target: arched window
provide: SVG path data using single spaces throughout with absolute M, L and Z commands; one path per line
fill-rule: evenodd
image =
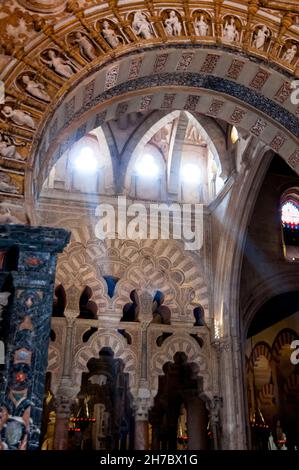
M 299 260 L 299 203 L 289 199 L 284 202 L 281 207 L 281 219 L 283 239 L 284 253 L 286 258 L 292 261 Z

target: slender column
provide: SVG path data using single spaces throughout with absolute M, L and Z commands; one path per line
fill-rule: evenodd
M 71 381 L 72 359 L 73 331 L 74 327 L 75 317 L 67 317 L 66 320 L 67 323 L 66 334 L 64 356 L 62 377 L 58 388 L 56 400 L 56 421 L 54 439 L 54 450 L 68 450 L 68 421 L 69 421 L 71 405 L 74 393 Z
M 206 406 L 209 412 L 209 417 L 211 429 L 213 437 L 213 450 L 218 450 L 219 448 L 219 428 L 220 426 L 219 411 L 222 404 L 222 398 L 218 396 L 214 396 L 211 400 L 206 403 Z
M 21 450 L 25 449 L 32 450 L 38 449 L 41 423 L 45 376 L 47 366 L 49 338 L 57 253 L 62 252 L 69 240 L 70 234 L 62 229 L 55 229 L 43 227 L 30 227 L 18 225 L 2 225 L 0 229 L 0 248 L 5 250 L 16 246 L 18 253 L 13 270 L 10 274 L 13 282 L 14 294 L 10 309 L 10 322 L 6 361 L 6 370 L 7 380 L 5 387 L 0 420 L 0 428 L 2 427 L 0 447 L 10 449 Z
M 143 389 L 142 391 L 144 396 L 140 396 L 136 398 L 134 403 L 135 413 L 135 429 L 134 446 L 134 450 L 148 450 L 149 446 L 149 437 L 148 426 L 149 428 L 148 413 L 149 409 L 152 405 L 152 401 L 150 398 L 150 394 L 147 390 Z M 139 390 L 140 395 L 141 394 Z
M 240 341 L 238 337 L 230 336 L 221 339 L 220 344 L 220 387 L 223 398 L 223 405 L 221 409 L 221 449 L 226 450 L 241 450 L 246 448 L 246 439 L 244 421 L 245 423 L 244 402 L 243 375 L 241 365 L 241 360 Z
M 144 420 L 136 420 L 135 423 L 135 439 L 134 450 L 148 450 L 149 445 L 148 428 L 148 421 Z
M 148 341 L 148 327 L 152 318 L 152 298 L 148 292 L 145 291 L 140 294 L 140 309 L 141 337 L 140 357 L 141 363 L 139 386 L 137 394 L 134 401 L 135 417 L 135 425 L 134 448 L 136 450 L 148 450 L 149 446 L 149 436 L 148 429 L 149 425 L 148 414 L 149 410 L 152 405 L 152 399 L 148 381 L 148 359 L 147 355 Z
M 186 401 L 187 419 L 188 446 L 188 450 L 203 450 L 207 449 L 207 413 L 205 403 L 195 393 L 193 394 L 188 394 L 188 397 Z
M 66 396 L 58 396 L 55 401 L 56 401 L 56 418 L 54 440 L 54 450 L 68 450 L 68 423 L 70 414 L 71 402 L 70 398 Z

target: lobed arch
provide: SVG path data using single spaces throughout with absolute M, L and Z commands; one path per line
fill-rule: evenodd
M 191 338 L 188 334 L 183 332 L 172 336 L 164 341 L 160 349 L 151 356 L 149 363 L 149 367 L 151 379 L 150 381 L 151 385 L 152 395 L 155 396 L 158 391 L 158 382 L 159 376 L 163 375 L 163 365 L 168 362 L 173 362 L 174 355 L 178 352 L 182 352 L 186 354 L 189 363 L 194 363 L 197 367 L 197 375 L 203 377 L 203 393 L 205 397 L 212 397 L 213 395 L 211 375 L 209 369 L 209 359 L 206 351 L 202 351 L 195 339 Z
M 84 346 L 79 348 L 76 353 L 73 360 L 72 379 L 75 389 L 80 390 L 82 373 L 88 371 L 87 364 L 89 360 L 94 357 L 97 358 L 102 348 L 110 348 L 114 354 L 114 358 L 123 360 L 124 366 L 124 372 L 129 374 L 129 384 L 132 395 L 137 387 L 137 375 L 139 368 L 137 356 L 132 346 L 128 345 L 127 341 L 121 334 L 117 333 L 113 330 L 107 329 L 100 329 L 96 332 L 95 332 Z
M 62 357 L 61 352 L 58 347 L 57 347 L 52 344 L 49 345 L 48 354 L 48 362 L 47 371 L 50 372 L 52 377 L 51 386 L 53 393 L 55 394 L 58 388 L 60 379 L 62 372 Z
M 272 359 L 272 353 L 271 348 L 267 342 L 261 341 L 255 345 L 251 353 L 250 358 L 250 368 L 253 369 L 254 367 L 255 362 L 257 361 L 260 356 L 264 356 L 267 360 L 269 364 L 271 363 Z
M 243 337 L 246 338 L 248 330 L 256 314 L 263 305 L 272 298 L 274 291 L 276 296 L 290 292 L 296 292 L 298 288 L 299 275 L 291 264 L 290 269 L 286 269 L 285 272 L 281 272 L 272 276 L 270 276 L 257 286 L 254 290 L 255 294 L 253 299 L 252 295 L 248 295 L 248 298 L 244 301 L 242 322 L 243 326 Z
M 298 334 L 293 330 L 289 328 L 285 328 L 279 332 L 276 336 L 273 342 L 272 347 L 272 352 L 273 358 L 276 362 L 277 363 L 279 362 L 281 349 L 285 346 L 290 346 L 293 341 L 298 339 Z
M 199 257 L 185 254 L 181 244 L 176 240 L 171 240 L 166 243 L 161 240 L 142 240 L 138 242 L 131 240 L 123 241 L 119 239 L 100 241 L 91 236 L 91 238 L 85 238 L 89 232 L 83 231 L 80 235 L 80 241 L 73 241 L 59 257 L 56 278 L 56 284 L 64 283 L 67 300 L 67 308 L 79 312 L 79 300 L 85 286 L 90 286 L 93 294 L 90 300 L 97 303 L 99 317 L 109 312 L 109 318 L 116 320 L 121 318 L 123 306 L 129 301 L 130 292 L 135 289 L 139 290 L 148 289 L 153 297 L 157 290 L 162 290 L 165 296 L 165 304 L 171 308 L 173 320 L 183 319 L 187 322 L 194 323 L 193 310 L 198 303 L 204 306 L 206 323 L 211 323 L 211 314 L 209 296 L 209 290 L 201 270 L 202 263 Z M 109 299 L 107 285 L 104 279 L 105 275 L 111 275 L 119 279 L 116 285 L 113 297 Z

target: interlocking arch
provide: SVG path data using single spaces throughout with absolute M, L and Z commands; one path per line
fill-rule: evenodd
M 198 368 L 198 375 L 203 377 L 203 391 L 208 396 L 212 391 L 211 377 L 208 365 L 208 361 L 207 352 L 204 353 L 195 340 L 186 333 L 181 333 L 178 335 L 174 335 L 166 339 L 163 343 L 158 352 L 153 355 L 150 361 L 151 379 L 151 387 L 154 394 L 156 394 L 158 390 L 158 377 L 163 374 L 163 365 L 168 362 L 172 362 L 174 356 L 178 351 L 186 354 L 188 362 L 196 364 Z
M 88 360 L 94 357 L 97 357 L 102 348 L 109 348 L 113 351 L 115 359 L 122 359 L 124 366 L 124 372 L 129 374 L 129 381 L 131 392 L 136 388 L 136 375 L 138 368 L 138 364 L 137 357 L 132 347 L 129 346 L 125 338 L 112 330 L 105 329 L 101 329 L 94 333 L 84 347 L 81 347 L 77 352 L 74 358 L 73 365 L 73 372 L 72 376 L 75 386 L 80 388 L 82 371 L 88 371 L 87 364 Z

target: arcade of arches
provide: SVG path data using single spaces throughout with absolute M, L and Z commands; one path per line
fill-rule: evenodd
M 0 92 L 0 406 L 0 449 L 94 450 L 259 449 L 296 449 L 299 445 L 299 359 L 296 349 L 299 337 L 299 103 L 295 80 L 299 77 L 299 7 L 297 1 L 239 0 L 143 0 L 70 0 L 2 0 L 0 7 Z M 149 216 L 155 206 L 161 212 L 154 222 Z M 173 208 L 189 210 L 189 220 Z M 167 233 L 166 214 L 172 212 Z M 100 237 L 103 227 L 107 236 Z

